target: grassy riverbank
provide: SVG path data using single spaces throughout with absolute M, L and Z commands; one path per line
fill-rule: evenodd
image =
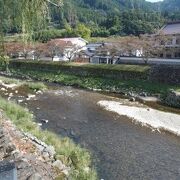
M 19 129 L 24 131 L 30 133 L 47 144 L 49 145 L 53 145 L 56 151 L 57 155 L 56 154 L 57 159 L 60 159 L 65 165 L 70 166 L 72 170 L 70 175 L 71 179 L 78 180 L 96 180 L 97 176 L 95 170 L 91 169 L 88 168 L 91 167 L 91 158 L 89 152 L 88 152 L 77 145 L 76 145 L 68 138 L 62 138 L 55 134 L 46 130 L 46 131 L 41 130 L 34 122 L 34 120 L 32 114 L 26 109 L 20 106 L 13 102 L 9 102 L 6 100 L 0 97 L 0 109 L 2 109 L 5 114 Z
M 40 82 L 29 82 L 17 79 L 5 77 L 4 76 L 0 76 L 0 82 L 4 83 L 4 85 L 7 85 L 12 84 L 16 85 L 16 88 L 22 86 L 26 86 L 29 90 L 36 91 L 43 91 L 47 89 L 47 87 L 44 83 Z
M 29 76 L 37 80 L 44 81 L 52 82 L 61 83 L 65 85 L 70 85 L 87 89 L 93 89 L 105 91 L 126 93 L 130 92 L 138 93 L 145 92 L 149 94 L 149 95 L 154 94 L 158 94 L 162 96 L 166 95 L 169 90 L 172 89 L 176 90 L 176 91 L 180 89 L 180 85 L 169 85 L 169 83 L 159 83 L 159 82 L 149 80 L 151 79 L 152 67 L 145 65 L 144 66 L 140 65 L 114 65 L 102 64 L 96 65 L 92 64 L 70 63 L 55 62 L 33 61 L 18 61 L 10 61 L 10 69 L 13 75 L 24 76 Z M 173 70 L 174 66 L 170 71 L 171 71 L 175 74 Z M 165 80 L 161 81 L 165 82 Z M 159 76 L 160 75 L 154 75 Z
M 61 83 L 65 85 L 70 85 L 87 89 L 93 89 L 105 91 L 116 92 L 125 92 L 123 93 L 132 92 L 138 93 L 145 92 L 151 94 L 159 94 L 163 97 L 170 89 L 179 90 L 180 90 L 180 86 L 166 85 L 168 84 L 153 83 L 146 80 L 136 80 L 132 79 L 128 80 L 120 80 L 108 78 L 99 77 L 81 76 L 73 75 L 60 72 L 52 72 L 33 70 L 23 69 L 19 70 L 15 69 L 11 69 L 12 73 L 16 75 L 27 75 L 34 79 L 43 81 Z

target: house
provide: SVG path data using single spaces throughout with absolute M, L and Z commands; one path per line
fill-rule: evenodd
M 49 44 L 50 44 L 51 48 L 54 47 L 55 54 L 54 55 L 53 61 L 69 61 L 75 59 L 76 59 L 77 54 L 81 51 L 82 51 L 86 50 L 86 46 L 88 42 L 84 39 L 79 37 L 74 37 L 76 38 L 60 38 L 51 40 Z
M 170 22 L 166 24 L 166 25 L 162 27 L 156 35 L 157 36 L 162 36 L 162 34 L 165 38 L 165 42 L 162 41 L 159 45 L 162 46 L 166 47 L 165 48 L 163 52 L 159 54 L 159 57 L 166 58 L 180 58 L 180 21 L 173 21 L 175 22 Z
M 87 44 L 86 49 L 86 54 L 90 56 L 88 57 L 90 57 L 94 56 L 97 52 L 97 49 L 103 46 L 103 43 L 89 43 L 91 44 Z
M 110 49 L 108 48 L 110 45 L 110 43 L 98 42 L 100 43 L 91 43 L 86 46 L 86 55 L 90 56 L 89 57 L 89 62 L 95 64 L 113 64 L 112 59 L 111 55 L 110 57 L 110 51 L 109 53 Z
M 113 57 L 108 55 L 104 56 L 106 55 L 101 56 L 97 55 L 90 58 L 90 63 L 95 64 L 117 64 L 115 63 L 119 60 L 119 56 L 118 58 L 117 56 L 112 58 Z
M 101 43 L 88 44 L 87 47 L 87 54 L 89 55 L 90 61 L 88 62 L 95 64 L 116 64 L 120 59 L 120 57 L 136 57 L 140 56 L 141 53 L 139 49 L 133 48 L 132 49 L 127 51 L 127 49 L 124 45 L 123 42 L 103 42 Z

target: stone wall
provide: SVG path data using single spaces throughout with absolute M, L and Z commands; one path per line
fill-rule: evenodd
M 74 64 L 74 65 L 69 64 L 57 63 L 48 62 L 24 61 L 11 61 L 10 64 L 10 68 L 14 69 L 25 70 L 34 70 L 50 72 L 56 72 L 74 75 L 81 76 L 99 77 L 116 79 L 119 80 L 123 79 L 124 80 L 147 80 L 152 82 L 156 82 L 175 85 L 180 85 L 180 65 L 155 65 L 151 66 L 129 65 L 119 65 L 115 66 L 116 65 L 110 65 L 105 68 L 104 69 L 104 65 L 78 65 Z M 125 66 L 129 68 L 123 69 L 123 68 Z M 119 69 L 115 67 L 119 66 Z
M 106 65 L 102 64 L 100 65 L 84 64 L 78 65 L 80 64 L 72 64 L 56 62 L 32 61 L 11 61 L 9 65 L 10 69 L 27 70 L 42 71 L 49 72 L 53 72 L 58 73 L 56 72 L 62 73 L 79 76 L 84 77 L 96 77 L 109 78 L 121 80 L 121 79 L 126 80 L 133 80 L 131 79 L 140 80 L 146 80 L 148 76 L 150 67 L 149 66 L 131 65 L 133 66 L 123 65 L 114 65 L 116 66 L 110 65 Z M 119 66 L 119 68 L 114 68 L 112 67 L 116 67 Z
M 171 65 L 155 65 L 157 66 L 152 66 L 150 72 L 149 76 L 149 80 L 150 80 L 154 82 L 158 82 L 167 84 L 180 85 L 180 66 L 176 65 L 178 66 L 173 65 L 169 66 Z

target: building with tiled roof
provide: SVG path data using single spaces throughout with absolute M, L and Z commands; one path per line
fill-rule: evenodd
M 160 53 L 160 57 L 167 58 L 176 58 L 180 59 L 180 21 L 176 21 L 174 22 L 170 22 L 168 23 L 163 27 L 159 30 L 158 35 L 162 35 L 166 37 L 168 39 L 165 45 L 165 50 L 161 55 Z

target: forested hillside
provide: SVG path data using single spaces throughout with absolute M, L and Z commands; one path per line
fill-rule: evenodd
M 78 22 L 86 24 L 91 30 L 93 36 L 99 36 L 122 35 L 130 35 L 128 34 L 138 35 L 144 33 L 151 33 L 158 29 L 163 24 L 164 20 L 159 11 L 158 6 L 155 5 L 144 0 L 66 0 L 60 14 L 58 14 L 57 10 L 54 10 L 52 16 L 54 22 L 59 23 L 59 19 L 61 19 L 60 28 L 64 28 L 68 23 L 71 27 L 75 27 L 78 23 Z
M 161 10 L 163 14 L 163 15 L 166 19 L 175 20 L 177 19 L 180 20 L 180 0 L 164 0 L 163 4 L 162 2 L 161 5 Z
M 55 7 L 51 5 L 51 22 L 48 28 L 49 30 L 43 31 L 35 34 L 35 39 L 39 39 L 44 41 L 52 37 L 77 36 L 81 36 L 87 39 L 89 36 L 100 37 L 106 37 L 114 35 L 138 35 L 146 33 L 153 33 L 163 25 L 165 21 L 172 20 L 180 19 L 180 0 L 164 0 L 163 2 L 155 3 L 151 3 L 144 0 L 64 0 L 64 5 L 60 8 Z M 8 19 L 5 25 L 4 30 L 6 32 L 15 32 L 19 30 L 13 26 L 15 25 Z

